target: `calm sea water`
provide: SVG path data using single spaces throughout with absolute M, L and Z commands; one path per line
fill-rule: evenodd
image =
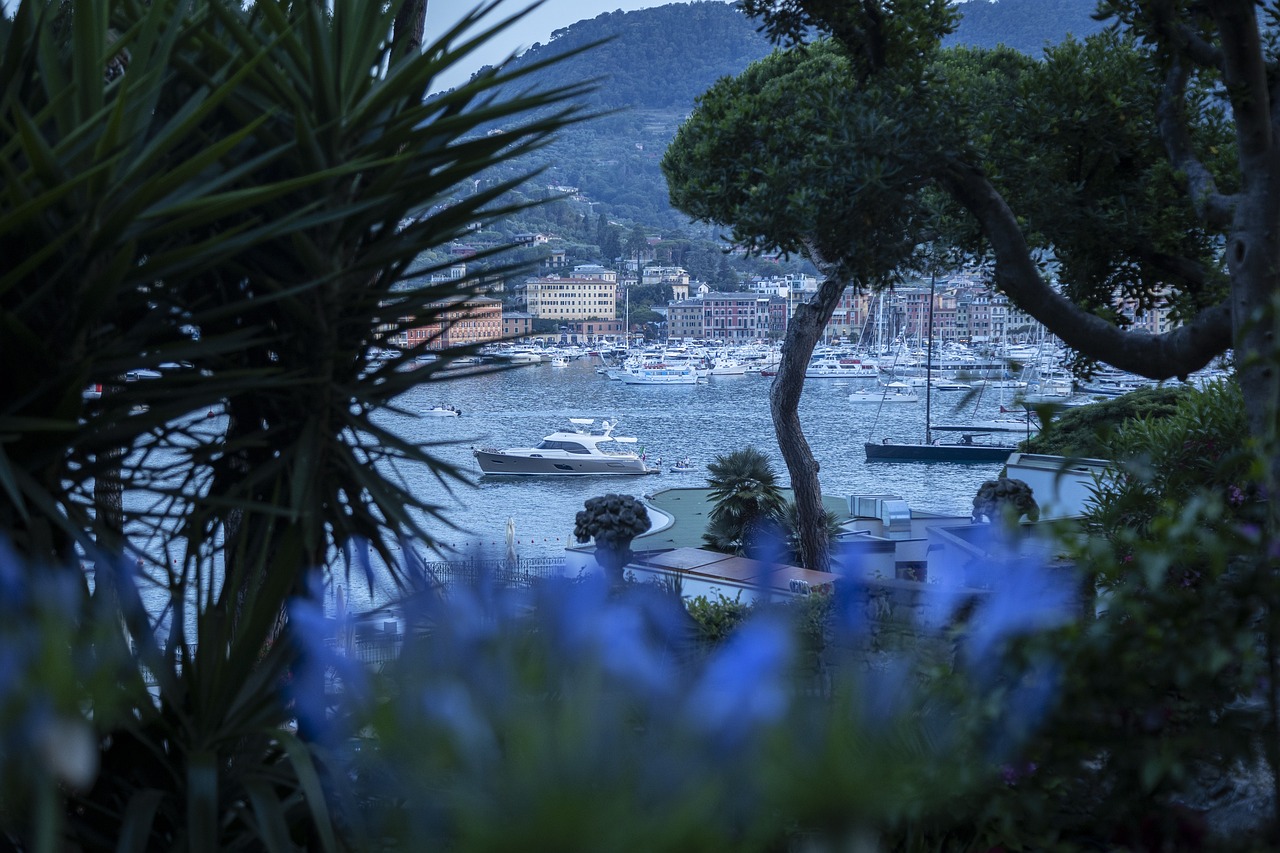
M 398 401 L 413 412 L 444 403 L 463 409 L 461 418 L 387 417 L 403 435 L 427 442 L 450 442 L 435 452 L 473 474 L 474 485 L 449 496 L 427 471 L 408 472 L 408 478 L 418 492 L 447 508 L 447 517 L 466 532 L 434 528 L 448 545 L 463 548 L 504 544 L 507 517 L 515 518 L 521 554 L 552 554 L 571 544 L 574 516 L 588 498 L 612 491 L 638 496 L 671 487 L 699 487 L 705 483 L 705 465 L 717 455 L 753 445 L 772 459 L 781 483 L 789 483 L 769 414 L 768 393 L 772 379 L 756 375 L 712 377 L 705 384 L 672 386 L 625 385 L 594 372 L 599 363 L 581 359 L 562 369 L 539 363 L 496 374 L 464 376 L 421 386 Z M 868 383 L 854 379 L 838 387 L 832 379 L 807 380 L 800 408 L 803 429 L 819 464 L 823 495 L 898 494 L 914 508 L 967 515 L 978 486 L 999 472 L 1001 464 L 866 463 L 862 443 L 887 437 L 904 441 L 923 441 L 925 402 L 885 405 L 849 402 L 849 392 Z M 507 477 L 482 475 L 471 453 L 472 445 L 530 446 L 552 431 L 567 428 L 569 417 L 618 418 L 616 434 L 635 436 L 649 458 L 660 457 L 668 464 L 686 456 L 699 467 L 697 471 L 642 477 Z M 962 412 L 953 410 L 963 392 L 933 392 L 934 422 L 963 421 L 975 409 L 985 413 L 998 411 L 1000 400 L 993 389 L 970 401 Z
M 401 467 L 400 472 L 417 495 L 441 507 L 449 525 L 430 520 L 425 526 L 448 551 L 504 553 L 507 519 L 514 519 L 519 553 L 524 557 L 556 556 L 571 544 L 575 516 L 588 498 L 615 491 L 639 497 L 669 488 L 705 486 L 705 466 L 719 454 L 755 446 L 772 460 L 781 484 L 789 483 L 769 415 L 768 393 L 772 379 L 756 375 L 713 377 L 706 383 L 689 386 L 629 386 L 596 373 L 597 362 L 581 359 L 562 369 L 539 363 L 497 373 L 461 375 L 419 386 L 396 401 L 411 415 L 383 414 L 384 422 L 409 439 L 432 445 L 431 453 L 469 473 L 469 484 L 447 490 L 428 469 Z M 862 443 L 886 438 L 920 442 L 924 432 L 924 403 L 883 405 L 849 402 L 850 391 L 873 384 L 862 380 L 807 380 L 800 407 L 803 429 L 820 466 L 820 481 L 825 496 L 896 493 L 915 509 L 968 515 L 976 488 L 999 472 L 1001 464 L 867 463 Z M 470 450 L 474 445 L 531 446 L 548 433 L 567 428 L 569 417 L 617 418 L 616 434 L 635 436 L 649 458 L 664 459 L 663 474 L 637 477 L 498 477 L 482 475 Z M 962 422 L 974 413 L 993 414 L 1001 402 L 998 391 L 987 391 L 955 409 L 964 392 L 934 392 L 934 422 Z M 353 578 L 347 593 L 351 607 L 361 609 L 386 603 L 395 593 L 387 578 L 375 578 L 373 589 Z M 138 528 L 130 531 L 136 545 L 160 562 L 178 557 L 162 536 Z M 143 592 L 147 605 L 160 614 L 167 598 L 161 581 Z M 417 415 L 441 404 L 456 406 L 464 413 L 455 419 Z M 694 472 L 670 473 L 665 466 L 686 456 L 697 466 Z M 198 423 L 198 428 L 221 429 L 220 418 Z M 144 497 L 126 495 L 126 505 L 130 505 Z

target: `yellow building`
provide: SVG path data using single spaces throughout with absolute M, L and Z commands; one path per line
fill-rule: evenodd
M 617 282 L 603 277 L 569 277 L 550 276 L 529 280 L 526 285 L 527 312 L 536 318 L 558 320 L 583 320 L 590 319 L 613 320 L 617 318 Z

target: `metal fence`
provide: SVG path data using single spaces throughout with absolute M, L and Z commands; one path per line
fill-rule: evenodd
M 565 576 L 567 563 L 563 557 L 522 557 L 512 560 L 501 558 L 473 558 L 423 563 L 423 571 L 427 578 L 445 588 L 486 583 L 509 587 L 529 587 L 543 579 Z

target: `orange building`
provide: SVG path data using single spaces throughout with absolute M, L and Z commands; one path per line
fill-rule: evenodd
M 458 297 L 457 299 L 433 304 L 433 307 L 443 308 L 438 321 L 420 326 L 409 326 L 406 330 L 406 342 L 410 347 L 425 342 L 428 349 L 439 350 L 455 347 L 499 341 L 503 336 L 502 304 L 499 300 L 483 297 Z

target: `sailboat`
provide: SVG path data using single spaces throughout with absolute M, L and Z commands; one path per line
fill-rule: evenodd
M 929 341 L 926 356 L 925 409 L 925 434 L 923 443 L 903 443 L 884 438 L 879 443 L 867 441 L 864 445 L 867 461 L 934 461 L 957 462 L 1003 462 L 1016 450 L 1016 446 L 975 441 L 977 437 L 986 436 L 985 432 L 963 432 L 958 442 L 945 442 L 933 439 L 931 424 L 931 403 L 933 352 L 934 340 L 936 336 L 933 324 L 933 313 L 936 283 L 936 275 L 931 275 L 928 318 L 929 330 Z

